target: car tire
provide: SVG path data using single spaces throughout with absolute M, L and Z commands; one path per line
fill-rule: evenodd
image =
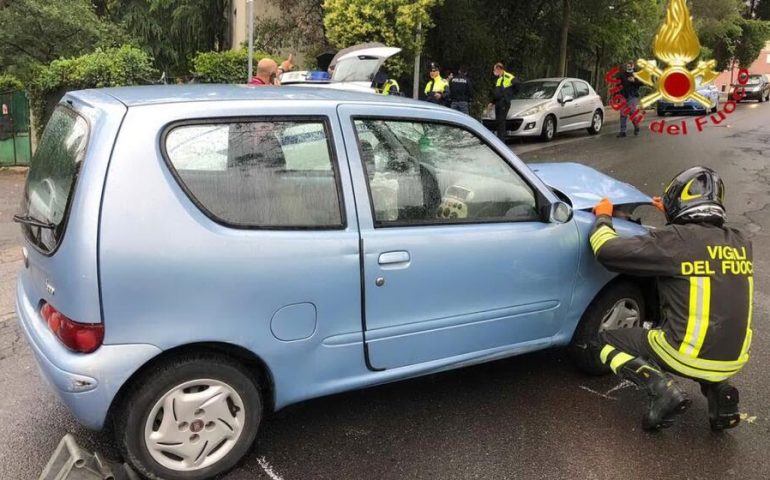
M 658 108 L 656 112 L 658 117 L 664 117 L 666 114 L 666 112 Z
M 554 115 L 549 115 L 545 117 L 542 129 L 541 135 L 541 139 L 547 142 L 551 141 L 555 137 L 556 131 L 556 121 Z
M 242 365 L 224 356 L 212 354 L 180 356 L 150 368 L 129 386 L 113 417 L 116 442 L 125 460 L 144 477 L 155 480 L 201 480 L 218 476 L 236 466 L 253 445 L 262 417 L 262 402 L 256 381 Z M 164 407 L 169 404 L 173 406 L 170 416 Z M 191 462 L 200 462 L 198 466 L 189 466 Z M 205 394 L 210 388 L 213 396 Z
M 587 130 L 590 135 L 595 135 L 599 134 L 603 125 L 603 116 L 601 110 L 597 109 L 593 114 L 591 126 Z
M 591 303 L 584 313 L 578 325 L 568 348 L 569 353 L 577 368 L 584 373 L 591 375 L 603 375 L 609 373 L 610 369 L 601 362 L 597 348 L 599 332 L 605 329 L 602 324 L 613 320 L 609 317 L 621 305 L 630 310 L 636 310 L 636 321 L 630 313 L 626 318 L 619 318 L 617 323 L 624 323 L 626 327 L 631 326 L 643 326 L 645 321 L 645 304 L 643 292 L 638 285 L 626 280 L 622 280 L 614 283 L 605 288 Z M 624 328 L 619 326 L 615 328 Z M 633 321 L 633 325 L 629 324 Z
M 712 113 L 716 113 L 719 109 L 719 102 L 720 101 L 716 100 L 713 107 L 711 108 L 710 112 Z

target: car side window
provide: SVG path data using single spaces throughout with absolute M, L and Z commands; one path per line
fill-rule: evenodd
M 403 120 L 355 119 L 359 151 L 366 174 L 373 206 L 373 213 L 376 226 L 447 224 L 528 221 L 538 220 L 535 192 L 502 157 L 478 137 L 466 129 L 451 125 Z
M 586 83 L 582 82 L 573 82 L 574 89 L 575 93 L 575 99 L 583 97 L 588 96 L 590 92 L 589 87 Z
M 338 177 L 334 164 L 327 127 L 324 121 L 287 121 L 283 120 L 239 121 L 230 122 L 210 122 L 175 126 L 166 132 L 164 145 L 166 157 L 179 182 L 197 205 L 211 218 L 228 226 L 239 228 L 343 228 L 343 220 Z
M 559 93 L 558 97 L 559 101 L 563 101 L 565 97 L 570 96 L 574 98 L 576 98 L 574 89 L 572 83 L 573 82 L 565 82 L 562 87 Z

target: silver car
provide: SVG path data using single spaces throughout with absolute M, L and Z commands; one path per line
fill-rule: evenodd
M 546 78 L 533 80 L 522 83 L 514 95 L 507 115 L 506 130 L 508 137 L 539 136 L 544 140 L 549 141 L 558 133 L 585 128 L 591 134 L 598 134 L 603 124 L 604 108 L 601 98 L 587 82 L 576 78 Z M 492 130 L 496 131 L 495 113 L 494 108 L 488 108 L 483 116 L 483 124 Z

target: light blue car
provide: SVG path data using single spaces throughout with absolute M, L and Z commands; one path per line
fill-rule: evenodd
M 25 234 L 24 265 L 18 277 L 17 308 L 19 321 L 45 378 L 81 423 L 96 430 L 111 422 L 124 458 L 148 478 L 203 479 L 228 470 L 250 449 L 264 415 L 303 400 L 498 359 L 545 348 L 569 345 L 578 366 L 592 374 L 604 371 L 588 344 L 603 329 L 642 325 L 655 296 L 653 285 L 615 276 L 595 262 L 586 237 L 594 219 L 589 208 L 604 195 L 614 201 L 623 217 L 651 199 L 632 187 L 580 164 L 525 165 L 481 124 L 452 110 L 396 97 L 311 88 L 190 85 L 87 90 L 67 94 L 51 117 L 30 169 L 21 212 L 16 217 Z M 622 236 L 646 233 L 643 226 L 620 217 L 615 224 Z

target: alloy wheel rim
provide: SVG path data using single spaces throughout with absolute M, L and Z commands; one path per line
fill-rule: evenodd
M 547 136 L 548 138 L 552 138 L 554 134 L 554 125 L 553 120 L 549 118 L 547 122 L 546 130 Z
M 231 451 L 242 435 L 245 421 L 245 412 L 242 399 L 232 387 L 220 381 L 211 379 L 199 379 L 182 383 L 169 390 L 155 403 L 145 423 L 144 436 L 146 447 L 152 458 L 164 467 L 176 471 L 192 471 L 208 467 L 219 461 Z
M 641 318 L 639 305 L 633 298 L 625 298 L 617 301 L 607 312 L 602 319 L 599 330 L 599 332 L 624 328 L 629 328 L 641 326 Z
M 602 125 L 602 119 L 600 114 L 596 113 L 594 116 L 594 129 L 597 134 L 600 130 Z

